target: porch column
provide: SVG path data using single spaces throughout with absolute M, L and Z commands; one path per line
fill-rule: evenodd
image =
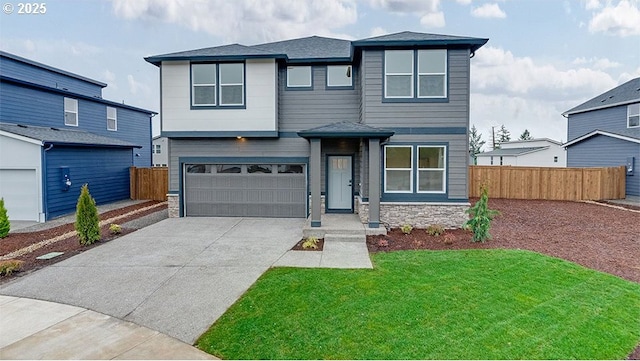
M 381 181 L 380 166 L 380 139 L 369 138 L 369 143 L 369 219 L 368 228 L 378 228 L 380 223 L 380 185 Z
M 310 141 L 310 174 L 309 178 L 310 180 L 311 202 L 311 227 L 321 227 L 321 139 L 317 138 L 312 138 Z

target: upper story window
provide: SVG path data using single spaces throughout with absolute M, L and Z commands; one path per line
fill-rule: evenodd
M 327 87 L 352 87 L 352 69 L 351 65 L 328 65 L 327 68 Z
M 70 98 L 64 97 L 64 124 L 68 126 L 78 126 L 78 103 L 77 99 Z
M 433 50 L 386 50 L 384 57 L 384 69 L 385 75 L 384 98 L 401 100 L 408 99 L 445 99 L 447 95 L 447 49 L 435 49 Z
M 107 130 L 116 131 L 117 129 L 117 109 L 113 107 L 107 107 Z
M 245 84 L 243 63 L 204 63 L 202 64 L 191 64 L 191 71 L 192 97 L 192 107 L 208 107 L 244 106 L 244 90 Z
M 627 125 L 629 128 L 636 127 L 640 127 L 640 103 L 635 103 L 637 104 L 632 104 L 627 106 L 628 114 L 628 118 L 627 116 L 628 121 Z
M 312 88 L 312 70 L 311 66 L 287 66 L 287 88 Z

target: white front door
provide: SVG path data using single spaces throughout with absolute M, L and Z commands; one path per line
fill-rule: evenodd
M 352 156 L 328 156 L 328 163 L 327 168 L 328 172 L 327 183 L 327 209 L 330 210 L 352 211 L 353 196 L 352 185 Z

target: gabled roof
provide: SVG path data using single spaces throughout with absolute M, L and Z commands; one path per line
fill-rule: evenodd
M 266 51 L 282 53 L 286 54 L 290 62 L 305 60 L 306 61 L 313 60 L 317 61 L 322 60 L 341 61 L 350 61 L 352 53 L 351 41 L 339 39 L 314 36 L 309 37 L 256 45 L 252 47 Z
M 119 139 L 102 136 L 84 131 L 63 129 L 47 127 L 32 126 L 28 126 L 16 124 L 4 123 L 0 123 L 0 132 L 5 132 L 17 135 L 39 141 L 43 144 L 65 145 L 88 146 L 122 147 L 125 148 L 141 148 L 141 146 L 128 142 Z
M 617 106 L 640 102 L 640 76 L 616 87 L 585 102 L 563 113 L 564 116 L 584 112 L 601 109 Z
M 611 132 L 609 131 L 595 130 L 582 136 L 576 138 L 562 145 L 565 147 L 568 147 L 587 139 L 599 135 L 610 137 L 640 144 L 640 128 L 633 128 L 621 131 Z
M 343 121 L 300 131 L 297 134 L 301 137 L 309 139 L 310 138 L 361 138 L 387 138 L 393 135 L 393 131 L 386 129 L 374 127 L 359 123 Z
M 534 142 L 544 141 L 550 143 L 558 145 L 562 145 L 563 144 L 559 141 L 554 140 L 549 138 L 532 138 L 534 139 L 524 140 L 518 139 L 509 141 L 507 142 L 503 142 L 500 144 L 516 144 L 520 143 L 524 144 Z
M 44 69 L 48 71 L 53 72 L 74 78 L 103 87 L 101 88 L 107 87 L 107 84 L 102 82 L 63 70 L 50 66 L 28 59 L 9 53 L 0 50 L 0 57 L 3 57 L 27 64 Z
M 155 65 L 159 65 L 161 61 L 168 60 L 201 60 L 205 61 L 220 60 L 227 60 L 253 58 L 285 58 L 285 54 L 264 50 L 257 47 L 247 46 L 239 44 L 232 44 L 228 45 L 184 51 L 148 57 L 145 58 L 146 61 Z
M 490 151 L 477 154 L 476 156 L 517 156 L 535 152 L 550 148 L 548 147 L 527 147 L 525 148 L 518 148 L 502 149 L 498 149 Z
M 465 45 L 470 47 L 472 52 L 474 52 L 488 41 L 489 39 L 447 35 L 423 33 L 406 31 L 397 33 L 373 37 L 352 42 L 355 47 L 397 46 L 403 46 L 426 45 L 437 46 L 460 45 Z

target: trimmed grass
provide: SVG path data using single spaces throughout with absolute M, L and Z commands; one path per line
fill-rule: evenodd
M 197 342 L 198 348 L 224 359 L 624 359 L 640 341 L 640 285 L 562 260 L 527 251 L 509 250 L 470 250 L 466 251 L 409 251 L 373 254 L 375 270 L 353 270 L 276 268 L 268 271 Z

